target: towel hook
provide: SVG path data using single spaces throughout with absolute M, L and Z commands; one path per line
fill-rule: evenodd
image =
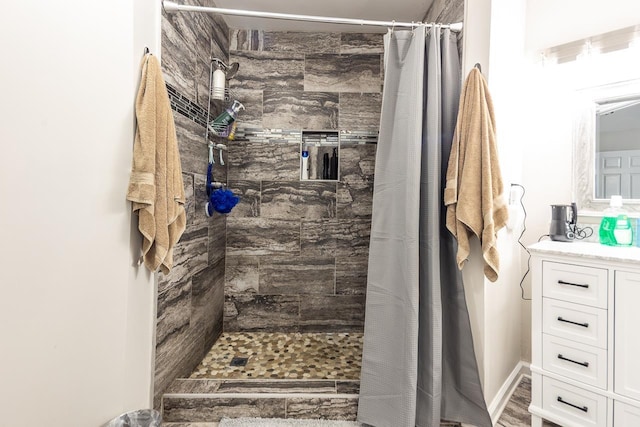
M 482 72 L 481 65 L 480 63 L 477 63 L 473 66 L 476 68 L 481 72 Z
M 146 46 L 145 45 L 144 51 L 144 55 L 149 54 L 150 52 L 149 48 Z

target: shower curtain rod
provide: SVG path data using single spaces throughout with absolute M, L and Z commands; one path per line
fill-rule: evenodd
M 371 20 L 329 17 L 266 12 L 210 7 L 183 5 L 178 4 L 172 1 L 164 0 L 163 5 L 164 11 L 173 12 L 177 11 L 215 13 L 225 15 L 256 17 L 275 19 L 316 22 L 339 24 L 348 24 L 365 26 L 404 27 L 408 27 L 412 28 L 421 25 L 430 27 L 434 24 L 426 24 L 419 22 L 411 22 L 379 21 Z M 447 24 L 442 25 L 443 28 L 449 28 L 451 31 L 458 32 L 462 30 L 463 22 Z

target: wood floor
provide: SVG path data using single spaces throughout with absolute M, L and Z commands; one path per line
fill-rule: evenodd
M 511 397 L 496 425 L 498 427 L 524 427 L 531 426 L 531 416 L 527 410 L 531 400 L 531 379 L 528 377 L 523 377 L 520 383 Z M 545 421 L 543 425 L 547 427 L 560 427 L 555 424 Z

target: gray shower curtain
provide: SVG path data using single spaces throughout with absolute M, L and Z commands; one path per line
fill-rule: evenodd
M 480 427 L 491 426 L 479 378 L 461 275 L 455 263 L 455 240 L 445 227 L 445 209 L 442 202 L 444 180 L 458 108 L 461 79 L 456 38 L 449 30 L 434 26 L 428 31 L 422 26 L 410 31 L 389 31 L 385 36 L 385 72 L 380 131 L 376 160 L 363 353 L 358 420 L 374 427 L 438 427 L 441 419 L 468 423 Z

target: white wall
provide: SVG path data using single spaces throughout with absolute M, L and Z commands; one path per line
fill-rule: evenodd
M 523 130 L 528 124 L 528 104 L 521 101 L 528 96 L 526 85 L 521 84 L 528 78 L 523 71 L 525 33 L 524 35 L 526 0 L 492 0 L 491 14 L 490 53 L 491 70 L 488 81 L 494 103 L 500 163 L 505 190 L 505 199 L 509 196 L 512 183 L 521 184 L 522 149 L 527 137 Z M 489 402 L 498 397 L 500 390 L 520 361 L 521 355 L 521 293 L 518 285 L 521 278 L 520 255 L 522 251 L 516 241 L 522 229 L 519 220 L 513 230 L 503 229 L 498 235 L 498 247 L 500 251 L 500 276 L 496 283 L 485 281 L 486 318 L 485 323 L 485 368 L 486 372 L 485 395 Z M 511 213 L 515 218 L 521 213 L 514 209 Z
M 465 9 L 465 24 L 463 66 L 465 77 L 477 61 L 481 64 L 483 73 L 488 80 L 495 108 L 499 157 L 505 189 L 505 197 L 509 195 L 510 184 L 521 182 L 522 123 L 527 120 L 522 111 L 513 107 L 515 103 L 520 103 L 522 92 L 514 90 L 523 77 L 520 72 L 524 46 L 525 0 L 485 0 L 467 2 Z M 484 278 L 482 257 L 479 245 L 474 241 L 470 258 L 463 271 L 467 301 L 474 335 L 474 344 L 486 401 L 490 406 L 489 410 L 496 409 L 500 396 L 501 388 L 520 361 L 521 319 L 520 290 L 518 286 L 520 278 L 520 259 L 517 238 L 521 229 L 510 231 L 503 229 L 498 234 L 498 247 L 500 254 L 500 277 L 494 284 Z
M 133 107 L 140 60 L 145 43 L 159 53 L 159 3 L 153 0 L 121 0 L 105 2 L 24 0 L 5 4 L 0 19 L 0 43 L 2 98 L 0 136 L 3 152 L 0 156 L 1 241 L 0 254 L 2 293 L 0 300 L 1 341 L 0 362 L 2 426 L 100 426 L 123 411 L 150 406 L 151 398 L 154 293 L 152 276 L 132 266 L 138 238 L 132 231 L 131 213 L 125 195 L 131 160 L 134 116 Z
M 598 0 L 527 0 L 526 46 L 528 50 L 539 50 L 615 30 L 636 25 L 640 16 L 640 2 L 636 0 L 610 0 L 606 1 Z

